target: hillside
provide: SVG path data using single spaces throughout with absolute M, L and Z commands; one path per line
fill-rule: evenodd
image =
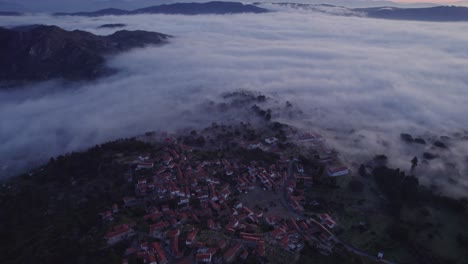
M 56 13 L 53 15 L 62 16 L 66 15 L 73 16 L 84 16 L 93 17 L 109 15 L 123 15 L 146 14 L 173 14 L 188 15 L 211 14 L 224 14 L 247 13 L 264 13 L 269 11 L 254 5 L 244 4 L 237 2 L 231 2 L 211 1 L 213 2 L 199 3 L 181 3 L 167 4 L 143 8 L 130 11 L 112 8 L 100 10 L 92 12 L 62 13 Z
M 67 31 L 55 26 L 47 26 L 37 25 L 35 26 L 26 26 L 10 29 L 0 28 L 0 80 L 3 85 L 17 82 L 46 80 L 60 78 L 70 80 L 94 79 L 113 71 L 104 66 L 105 59 L 103 55 L 113 54 L 134 48 L 152 44 L 159 44 L 165 41 L 169 36 L 160 33 L 143 31 L 120 31 L 108 36 L 99 36 L 83 31 Z
M 355 9 L 355 11 L 365 12 L 368 17 L 385 19 L 404 20 L 434 21 L 435 22 L 445 22 L 468 21 L 468 7 L 454 6 L 436 6 L 438 7 L 420 8 L 399 8 L 387 7 L 373 8 Z

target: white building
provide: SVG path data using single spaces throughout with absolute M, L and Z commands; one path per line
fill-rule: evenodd
M 335 177 L 347 175 L 349 174 L 349 170 L 347 167 L 343 166 L 332 166 L 327 169 L 327 173 L 329 177 Z

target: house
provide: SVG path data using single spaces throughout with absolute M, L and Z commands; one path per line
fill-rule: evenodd
M 222 239 L 223 240 L 219 240 L 218 244 L 217 242 L 217 247 L 218 249 L 223 250 L 226 248 L 227 244 L 226 240 Z
M 167 155 L 163 158 L 163 162 L 167 165 L 168 165 L 172 162 L 173 158 L 169 155 Z
M 349 170 L 347 167 L 343 166 L 330 166 L 327 170 L 327 175 L 330 177 L 335 177 L 347 175 L 349 174 Z
M 143 262 L 147 264 L 157 264 L 156 259 L 156 257 L 153 252 L 145 251 L 141 251 L 143 252 L 139 252 L 137 255 L 138 258 L 143 259 Z
M 138 252 L 139 250 L 140 249 L 133 247 L 129 247 L 131 248 L 127 248 L 125 251 L 124 256 L 129 256 L 134 254 Z
M 152 162 L 139 162 L 137 165 L 136 170 L 147 169 L 152 169 L 154 167 L 154 163 Z
M 216 248 L 210 248 L 202 247 L 204 248 L 200 248 L 197 250 L 196 261 L 199 263 L 210 263 L 212 260 L 213 255 L 216 254 L 217 250 Z
M 153 244 L 152 242 L 152 247 L 156 255 L 156 257 L 158 264 L 167 264 L 169 263 L 165 254 L 163 250 L 158 242 L 154 242 Z
M 321 135 L 317 133 L 313 132 L 309 132 L 311 133 L 305 133 L 299 136 L 298 139 L 301 141 L 307 141 L 318 142 L 323 141 L 323 139 Z
M 175 258 L 179 258 L 183 256 L 182 252 L 179 251 L 179 235 L 176 235 L 170 238 L 170 242 L 169 247 L 172 254 Z
M 241 235 L 240 238 L 246 242 L 257 242 L 262 238 L 258 237 L 244 235 Z
M 276 239 L 279 239 L 287 232 L 283 229 L 285 228 L 278 227 L 276 228 L 272 231 L 270 233 L 271 236 Z
M 214 228 L 215 230 L 215 224 L 214 222 L 211 218 L 207 220 L 207 226 L 208 228 L 213 230 Z
M 288 248 L 289 240 L 289 236 L 283 236 L 279 242 L 279 244 L 282 248 L 286 249 Z
M 110 222 L 114 220 L 113 216 L 111 211 L 107 211 L 105 212 L 100 214 L 103 221 L 107 221 Z
M 135 197 L 127 197 L 129 196 L 125 197 L 124 196 L 123 201 L 125 206 L 129 207 L 133 206 L 137 204 L 137 201 Z
M 115 202 L 112 206 L 112 211 L 114 214 L 119 212 L 119 208 L 117 204 Z
M 246 260 L 249 254 L 247 250 L 244 249 L 240 255 L 240 257 L 242 260 Z
M 186 245 L 192 245 L 193 241 L 195 240 L 196 236 L 198 233 L 199 229 L 197 228 L 193 229 L 192 231 L 188 232 L 186 240 Z
M 330 255 L 332 252 L 335 245 L 334 237 L 331 233 L 322 231 L 318 237 L 319 242 L 317 245 L 318 250 L 323 254 L 326 255 Z
M 325 213 L 319 215 L 319 219 L 321 220 L 321 224 L 329 228 L 329 229 L 333 229 L 336 225 L 336 223 L 332 218 L 331 216 Z
M 185 197 L 186 198 L 180 198 L 178 202 L 178 205 L 188 204 L 189 202 L 189 198 Z
M 149 226 L 151 227 L 148 229 L 150 229 L 149 234 L 150 236 L 157 237 L 161 235 L 161 230 L 169 227 L 170 225 L 168 221 L 161 221 L 157 223 Z
M 304 207 L 297 202 L 296 200 L 292 200 L 290 204 L 293 209 L 298 213 L 300 213 L 304 212 Z
M 242 243 L 237 242 L 234 246 L 227 250 L 223 255 L 223 257 L 226 263 L 231 263 L 236 259 L 237 255 L 240 251 L 242 247 L 241 244 Z
M 265 220 L 267 224 L 272 226 L 279 222 L 281 219 L 281 217 L 277 216 L 273 216 L 273 215 L 271 216 L 267 216 L 265 219 Z
M 277 138 L 273 137 L 269 137 L 265 139 L 265 141 L 266 143 L 271 145 L 272 144 L 276 143 L 278 140 Z
M 145 220 L 149 220 L 150 219 L 151 221 L 155 221 L 161 218 L 164 215 L 160 212 L 155 212 L 153 213 L 149 213 L 151 214 L 144 215 L 143 219 Z
M 171 238 L 177 236 L 181 235 L 180 234 L 180 230 L 178 229 L 173 229 L 175 230 L 170 230 L 166 232 L 166 237 Z
M 218 212 L 221 210 L 221 207 L 217 204 L 214 202 L 210 200 L 209 203 L 212 209 Z
M 212 254 L 205 254 L 201 253 L 196 255 L 196 261 L 199 263 L 210 263 L 212 260 Z
M 248 146 L 249 151 L 250 150 L 258 148 L 261 148 L 259 149 L 263 148 L 263 146 L 261 142 L 257 142 L 259 143 L 253 143 Z
M 123 224 L 121 225 L 115 226 L 112 230 L 105 235 L 105 239 L 106 237 L 108 245 L 114 244 L 130 237 L 134 235 L 135 235 L 135 231 L 129 227 L 131 226 L 127 224 Z
M 146 251 L 148 250 L 148 242 L 143 242 L 141 243 L 140 244 L 140 248 L 141 250 Z
M 260 256 L 262 257 L 265 256 L 265 244 L 264 240 L 259 240 L 257 243 L 256 249 L 256 253 Z
M 298 163 L 296 163 L 296 167 L 297 171 L 299 174 L 303 174 L 304 173 L 304 169 L 302 165 Z

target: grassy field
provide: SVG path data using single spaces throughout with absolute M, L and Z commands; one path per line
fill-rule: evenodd
M 339 178 L 337 182 L 338 188 L 334 188 L 316 185 L 306 192 L 309 199 L 319 199 L 326 204 L 324 211 L 328 212 L 337 222 L 338 226 L 334 231 L 341 240 L 367 252 L 376 255 L 380 251 L 384 252 L 385 258 L 398 263 L 418 263 L 419 256 L 436 256 L 440 263 L 450 263 L 465 264 L 468 250 L 462 248 L 456 241 L 457 233 L 466 232 L 468 228 L 465 224 L 467 217 L 446 208 L 433 206 L 429 204 L 424 207 L 402 207 L 399 219 L 392 216 L 385 209 L 385 198 L 379 191 L 372 178 L 366 178 L 356 175 Z M 396 225 L 405 230 L 405 245 L 395 239 L 389 233 L 389 227 Z M 349 182 L 357 180 L 363 183 L 363 189 L 359 192 L 353 192 L 348 186 Z
M 447 209 L 442 208 L 428 207 L 416 209 L 413 208 L 403 207 L 401 219 L 409 226 L 412 227 L 410 232 L 411 240 L 418 241 L 418 245 L 428 251 L 437 252 L 437 254 L 445 259 L 451 259 L 459 263 L 467 263 L 467 250 L 468 248 L 464 249 L 456 242 L 456 237 L 459 232 L 468 230 L 467 219 Z

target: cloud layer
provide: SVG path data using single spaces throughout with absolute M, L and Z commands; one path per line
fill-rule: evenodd
M 203 113 L 198 106 L 209 100 L 214 100 L 223 92 L 244 89 L 258 91 L 279 99 L 291 101 L 307 114 L 299 120 L 282 120 L 305 128 L 318 130 L 329 137 L 329 144 L 341 151 L 344 159 L 350 162 L 360 162 L 377 154 L 385 153 L 398 166 L 407 169 L 413 156 L 434 150 L 407 146 L 399 141 L 399 133 L 406 132 L 431 138 L 446 135 L 451 137 L 450 150 L 440 154 L 456 164 L 456 172 L 445 176 L 446 170 L 426 169 L 439 163 L 433 162 L 418 169 L 426 184 L 445 184 L 447 177 L 454 177 L 458 183 L 446 190 L 460 194 L 468 184 L 466 170 L 468 144 L 462 140 L 468 127 L 466 115 L 468 102 L 468 48 L 467 23 L 435 23 L 379 20 L 351 17 L 339 17 L 316 13 L 309 14 L 285 11 L 258 15 L 198 16 L 147 15 L 92 18 L 67 17 L 55 18 L 43 15 L 2 19 L 2 26 L 37 23 L 55 24 L 66 29 L 82 29 L 98 34 L 111 34 L 113 29 L 96 29 L 104 23 L 126 23 L 129 29 L 140 29 L 156 31 L 176 36 L 168 45 L 135 50 L 109 59 L 109 65 L 121 69 L 119 74 L 96 82 L 63 87 L 57 82 L 44 83 L 13 92 L 0 92 L 0 141 L 0 158 L 4 166 L 14 167 L 46 159 L 53 155 L 80 149 L 108 140 L 156 129 L 168 130 L 193 126 L 202 126 L 222 118 L 209 113 Z M 445 166 L 442 159 L 437 166 Z

